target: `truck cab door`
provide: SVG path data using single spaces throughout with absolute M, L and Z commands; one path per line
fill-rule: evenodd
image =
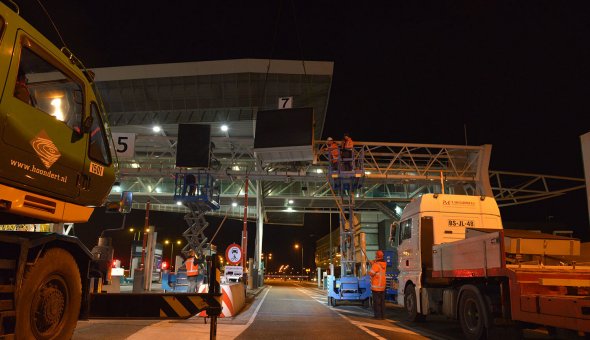
M 78 178 L 84 164 L 86 137 L 80 130 L 85 106 L 84 83 L 63 60 L 19 28 L 16 35 L 10 67 L 5 80 L 6 85 L 2 94 L 0 118 L 2 122 L 1 126 L 0 181 L 54 198 L 74 202 L 79 195 Z
M 109 143 L 107 137 L 106 126 L 97 104 L 94 100 L 90 100 L 90 111 L 89 120 L 85 123 L 88 134 L 87 156 L 82 174 L 83 182 L 84 183 L 81 187 L 80 200 L 89 205 L 98 205 L 105 201 L 109 193 L 115 178 Z
M 410 218 L 400 222 L 398 254 L 399 271 L 407 274 L 421 271 L 420 258 L 420 252 L 418 240 L 420 236 L 419 233 L 418 218 Z

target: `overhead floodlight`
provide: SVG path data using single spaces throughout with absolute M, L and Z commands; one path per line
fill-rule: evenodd
M 227 132 L 228 130 L 228 126 L 226 124 L 222 124 L 224 125 L 221 125 L 220 129 L 222 130 L 220 131 Z
M 232 207 L 237 207 L 238 206 L 237 202 L 232 202 Z
M 241 168 L 237 165 L 233 165 L 235 166 L 232 166 L 232 170 L 235 171 L 239 171 L 240 169 Z
M 365 175 L 369 175 L 372 173 L 369 171 L 365 171 Z
M 180 205 L 178 206 L 182 205 L 182 202 L 181 201 L 177 201 L 176 204 L 176 205 Z
M 323 169 L 319 168 L 317 170 L 316 168 L 316 173 L 321 174 L 323 173 Z
M 152 132 L 158 133 L 162 130 L 161 126 L 157 125 L 154 125 L 152 129 L 154 131 Z
M 121 192 L 121 187 L 120 182 L 115 182 L 113 185 L 112 190 L 116 192 Z
M 291 200 L 288 200 L 289 205 L 290 204 L 293 204 L 294 202 L 294 201 L 290 199 Z

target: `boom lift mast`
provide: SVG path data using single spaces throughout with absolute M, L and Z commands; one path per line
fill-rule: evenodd
M 330 165 L 328 173 L 328 182 L 340 213 L 340 278 L 336 278 L 335 273 L 331 273 L 328 277 L 328 304 L 335 307 L 339 301 L 359 301 L 367 303 L 371 293 L 369 277 L 358 277 L 355 244 L 355 230 L 357 219 L 354 214 L 355 198 L 355 192 L 363 186 L 364 174 L 363 160 L 364 156 L 362 151 L 353 150 L 351 158 L 345 158 L 339 157 L 335 163 L 330 158 Z

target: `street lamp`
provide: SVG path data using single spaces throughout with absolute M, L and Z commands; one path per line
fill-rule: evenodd
M 165 240 L 164 242 L 166 245 L 171 244 L 170 263 L 171 261 L 170 268 L 172 268 L 173 264 L 173 254 L 174 242 L 168 241 L 170 240 Z M 182 241 L 178 240 L 176 242 L 177 245 L 180 245 Z
M 301 273 L 303 276 L 303 248 L 302 244 L 301 247 L 299 244 L 295 244 L 294 247 L 296 249 L 302 248 L 301 249 Z

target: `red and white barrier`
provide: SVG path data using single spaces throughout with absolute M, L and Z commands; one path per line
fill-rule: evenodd
M 222 312 L 220 317 L 231 317 L 237 315 L 245 305 L 245 292 L 246 290 L 244 284 L 240 283 L 234 283 L 230 284 L 221 284 L 222 298 Z M 201 285 L 199 289 L 199 293 L 204 293 L 208 292 L 208 285 Z M 206 311 L 203 311 L 198 314 L 198 316 L 207 317 Z

